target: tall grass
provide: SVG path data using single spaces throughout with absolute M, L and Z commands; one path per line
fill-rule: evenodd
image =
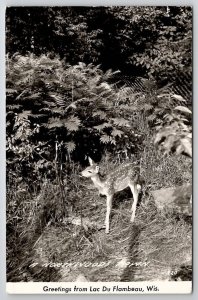
M 17 186 L 8 180 L 7 185 L 7 277 L 9 281 L 73 281 L 79 273 L 85 274 L 90 281 L 150 280 L 171 278 L 170 275 L 173 269 L 179 269 L 179 265 L 191 265 L 191 224 L 185 222 L 183 218 L 178 219 L 176 215 L 158 212 L 150 195 L 150 190 L 173 186 L 191 181 L 191 163 L 187 158 L 171 156 L 162 157 L 154 147 L 149 136 L 145 143 L 145 148 L 140 158 L 141 168 L 141 175 L 144 179 L 142 201 L 138 208 L 134 225 L 129 224 L 132 195 L 126 190 L 115 196 L 112 215 L 110 234 L 106 235 L 103 230 L 106 209 L 105 204 L 105 198 L 98 196 L 96 191 L 89 179 L 81 178 L 79 175 L 82 168 L 78 165 L 73 165 L 71 174 L 64 176 L 64 188 L 66 196 L 64 209 L 61 195 L 57 180 L 51 181 L 44 181 L 39 190 L 36 183 L 34 189 L 28 192 L 28 187 L 23 184 Z M 105 155 L 100 163 L 102 175 L 108 172 L 118 165 L 118 156 Z M 149 266 L 130 268 L 125 265 L 119 267 L 123 259 L 132 263 L 149 261 Z M 99 267 L 86 267 L 82 264 L 88 261 L 92 263 L 103 262 L 107 264 Z M 73 263 L 73 267 L 56 266 L 56 263 Z M 34 262 L 38 264 L 34 267 L 30 267 Z M 76 261 L 82 265 L 75 266 Z M 49 268 L 48 263 L 54 263 Z
M 172 276 L 180 273 L 180 267 L 184 266 L 190 270 L 185 278 L 180 276 L 181 280 L 190 280 L 192 251 L 191 220 L 187 222 L 182 216 L 175 215 L 171 212 L 164 212 L 158 211 L 152 198 L 150 191 L 162 188 L 180 185 L 191 181 L 191 160 L 183 156 L 168 155 L 164 156 L 154 147 L 153 134 L 142 112 L 136 112 L 135 125 L 142 134 L 142 145 L 138 154 L 125 152 L 121 155 L 115 152 L 104 154 L 100 163 L 100 171 L 102 175 L 106 174 L 123 162 L 135 161 L 140 164 L 140 172 L 144 183 L 142 189 L 142 198 L 136 213 L 135 223 L 131 225 L 130 220 L 132 196 L 130 190 L 123 191 L 114 197 L 110 232 L 109 236 L 104 233 L 104 224 L 106 209 L 105 198 L 99 196 L 91 181 L 79 176 L 82 169 L 81 165 L 72 163 L 68 166 L 69 172 L 65 171 L 63 178 L 46 179 L 41 182 L 35 182 L 31 189 L 22 181 L 18 184 L 10 173 L 7 183 L 7 281 L 74 281 L 80 273 L 84 273 L 90 281 L 124 281 L 147 280 L 177 280 Z M 150 262 L 146 266 L 139 263 Z M 91 265 L 98 262 L 99 266 Z M 89 262 L 89 267 L 84 265 Z

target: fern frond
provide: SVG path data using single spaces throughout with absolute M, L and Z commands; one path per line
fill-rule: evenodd
M 76 146 L 75 142 L 71 141 L 69 142 L 67 142 L 65 143 L 67 151 L 69 152 L 67 153 L 71 153 L 75 150 Z
M 50 118 L 48 121 L 47 127 L 50 129 L 53 128 L 59 127 L 63 127 L 64 126 L 63 121 L 58 118 Z
M 100 125 L 95 126 L 92 128 L 94 128 L 100 132 L 101 131 L 105 128 L 108 128 L 113 126 L 109 123 L 106 122 Z
M 129 121 L 123 118 L 112 118 L 112 122 L 113 121 L 115 125 L 122 127 L 122 126 L 126 127 L 130 127 L 129 122 Z
M 108 143 L 116 145 L 116 142 L 114 138 L 105 134 L 104 134 L 100 137 L 100 141 L 105 144 L 109 144 Z
M 72 132 L 73 131 L 78 131 L 80 124 L 81 126 L 81 121 L 78 117 L 74 116 L 71 116 L 71 117 L 64 121 L 64 124 L 68 131 Z
M 117 137 L 115 136 L 121 137 L 124 133 L 124 132 L 118 129 L 114 128 L 111 133 L 112 136 Z
M 47 94 L 54 100 L 57 105 L 63 107 L 64 109 L 66 105 L 65 100 L 60 94 L 52 93 Z

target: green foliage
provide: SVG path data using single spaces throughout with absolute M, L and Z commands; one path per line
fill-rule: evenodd
M 139 137 L 134 133 L 130 107 L 129 105 L 123 106 L 121 110 L 117 108 L 116 103 L 122 97 L 114 85 L 109 81 L 115 73 L 110 70 L 104 73 L 99 67 L 91 64 L 87 65 L 81 63 L 73 66 L 66 64 L 57 57 L 51 58 L 45 55 L 37 57 L 32 54 L 24 56 L 17 54 L 7 61 L 7 151 L 8 159 L 7 163 L 16 166 L 23 161 L 24 165 L 33 166 L 34 171 L 38 169 L 38 161 L 47 160 L 49 171 L 52 167 L 51 163 L 57 155 L 54 143 L 58 143 L 58 150 L 61 154 L 57 159 L 61 164 L 71 159 L 71 155 L 80 159 L 84 159 L 84 156 L 94 152 L 100 156 L 105 149 L 117 150 L 125 148 L 128 151 L 137 149 L 139 144 Z M 43 163 L 44 172 L 46 169 L 47 165 Z
M 192 124 L 191 111 L 187 107 L 183 106 L 176 106 L 172 112 L 164 116 L 163 124 L 157 127 L 158 132 L 155 139 L 155 144 L 161 146 L 165 150 L 165 154 L 169 154 L 171 152 L 176 152 L 176 154 L 184 154 L 192 158 Z
M 132 68 L 135 75 L 145 75 L 158 81 L 172 77 L 177 77 L 186 72 L 191 71 L 192 53 L 192 7 L 187 7 L 183 6 L 177 7 L 172 6 L 168 7 L 148 6 L 113 6 L 109 7 L 42 7 L 44 8 L 29 7 L 7 8 L 7 52 L 10 54 L 17 52 L 24 54 L 30 51 L 37 55 L 44 53 L 53 52 L 60 55 L 67 62 L 71 64 L 76 64 L 81 61 L 87 64 L 91 63 L 100 64 L 106 69 L 112 68 L 116 70 L 119 69 L 125 72 L 131 72 Z
M 122 101 L 126 103 L 127 100 L 127 105 L 120 105 L 121 110 L 129 105 L 132 112 L 132 118 L 139 126 L 136 130 L 136 135 L 142 131 L 145 138 L 149 134 L 155 135 L 154 142 L 156 146 L 160 146 L 160 148 L 164 150 L 165 154 L 169 154 L 172 152 L 176 152 L 176 154 L 183 154 L 192 157 L 192 120 L 191 105 L 189 105 L 189 101 L 186 100 L 180 95 L 175 94 L 169 90 L 167 86 L 160 89 L 155 89 L 147 94 L 143 93 L 133 94 L 130 98 L 127 87 L 120 90 L 122 97 Z M 141 120 L 137 120 L 136 118 L 139 113 L 144 119 L 144 128 L 141 128 Z M 142 141 L 143 145 L 144 141 Z
M 140 41 L 142 43 L 146 42 L 146 46 L 144 51 L 137 52 L 132 59 L 136 61 L 136 65 L 140 65 L 146 69 L 149 76 L 159 80 L 165 79 L 168 76 L 173 77 L 183 73 L 191 69 L 192 55 L 192 13 L 191 9 L 182 7 L 175 9 L 170 7 L 170 11 L 166 14 L 161 8 L 147 8 L 149 14 L 145 13 L 140 22 L 145 22 L 143 29 L 150 36 Z

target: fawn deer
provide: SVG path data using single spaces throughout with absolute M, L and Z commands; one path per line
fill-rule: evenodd
M 132 211 L 131 222 L 133 222 L 135 217 L 136 207 L 138 200 L 138 196 L 141 189 L 141 185 L 139 183 L 139 167 L 134 165 L 133 163 L 127 163 L 123 164 L 118 167 L 113 171 L 106 175 L 105 179 L 101 178 L 99 174 L 99 166 L 90 158 L 88 158 L 90 165 L 86 169 L 81 172 L 82 176 L 87 178 L 91 178 L 94 185 L 98 190 L 100 194 L 107 196 L 107 206 L 105 223 L 106 229 L 106 233 L 109 233 L 109 221 L 112 205 L 112 200 L 115 193 L 123 190 L 128 187 L 130 187 L 134 200 L 131 211 Z

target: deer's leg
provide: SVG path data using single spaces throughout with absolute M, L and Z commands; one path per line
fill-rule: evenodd
M 112 203 L 113 195 L 107 195 L 107 207 L 106 216 L 105 223 L 106 229 L 106 233 L 109 233 L 109 222 L 110 216 L 112 205 Z
M 141 186 L 133 182 L 132 181 L 129 185 L 130 188 L 133 195 L 134 200 L 132 206 L 131 210 L 132 212 L 131 218 L 131 222 L 134 222 L 136 210 L 137 203 L 138 201 L 138 197 L 141 187 Z

